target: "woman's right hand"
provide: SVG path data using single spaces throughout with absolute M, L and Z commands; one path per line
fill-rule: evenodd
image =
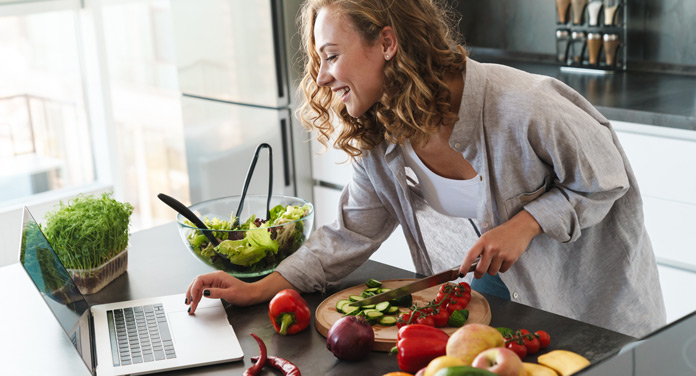
M 279 291 L 286 288 L 294 288 L 287 280 L 278 273 L 274 272 L 262 279 L 252 283 L 248 283 L 240 280 L 222 271 L 214 272 L 197 276 L 191 283 L 186 292 L 186 304 L 190 305 L 189 310 L 189 314 L 194 314 L 199 302 L 203 297 L 215 299 L 222 299 L 234 305 L 243 306 L 247 306 L 257 304 L 269 300 Z

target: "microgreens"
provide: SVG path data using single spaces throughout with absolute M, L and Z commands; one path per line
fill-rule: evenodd
M 133 206 L 129 203 L 121 203 L 112 198 L 110 193 L 104 193 L 101 197 L 87 196 L 81 195 L 65 204 L 61 201 L 58 210 L 47 213 L 45 217 L 45 224 L 42 228 L 57 254 L 67 269 L 90 269 L 98 267 L 125 249 L 128 245 L 130 217 L 133 211 Z

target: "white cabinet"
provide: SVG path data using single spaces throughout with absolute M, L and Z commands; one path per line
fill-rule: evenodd
M 645 222 L 659 266 L 661 284 L 667 310 L 668 321 L 672 321 L 696 309 L 696 304 L 691 297 L 690 286 L 696 285 L 696 132 L 670 128 L 612 121 L 614 127 L 636 176 L 644 203 Z
M 696 205 L 696 132 L 621 122 L 612 122 L 637 178 L 643 200 L 646 224 L 657 257 L 667 263 L 672 262 L 679 263 L 682 267 L 691 268 L 696 272 Z
M 311 142 L 312 160 L 312 176 L 316 183 L 327 183 L 337 188 L 345 186 L 350 180 L 352 173 L 352 168 L 346 154 L 341 151 L 332 148 L 326 149 L 313 138 Z
M 667 322 L 672 322 L 692 312 L 696 311 L 696 301 L 693 297 L 693 286 L 696 286 L 696 273 L 666 266 L 658 265 L 658 269 L 660 277 L 660 282 L 667 310 Z

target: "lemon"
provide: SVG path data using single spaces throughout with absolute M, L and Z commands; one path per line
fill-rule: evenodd
M 436 358 L 431 361 L 426 368 L 423 376 L 433 376 L 441 369 L 449 367 L 466 365 L 463 361 L 455 357 L 451 356 L 444 355 Z

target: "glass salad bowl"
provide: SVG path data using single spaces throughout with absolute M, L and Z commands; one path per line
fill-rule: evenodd
M 267 220 L 267 195 L 247 195 L 244 200 L 241 214 L 235 218 L 235 213 L 238 209 L 241 196 L 224 197 L 201 202 L 189 207 L 209 228 L 203 229 L 197 227 L 180 214 L 177 217 L 179 232 L 186 246 L 196 258 L 217 269 L 222 270 L 238 278 L 251 278 L 263 276 L 272 272 L 281 261 L 296 251 L 309 236 L 313 226 L 314 211 L 311 203 L 300 198 L 276 195 L 271 196 L 269 208 L 270 220 Z M 211 231 L 220 242 L 216 247 L 208 239 L 202 231 Z M 235 226 L 231 228 L 233 221 Z

